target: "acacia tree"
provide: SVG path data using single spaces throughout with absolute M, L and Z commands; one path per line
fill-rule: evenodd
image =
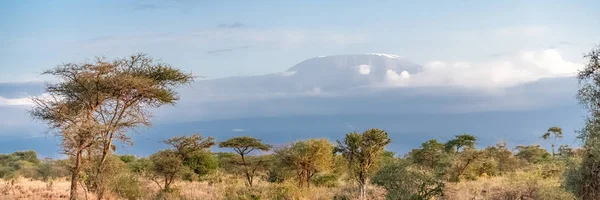
M 362 200 L 366 199 L 366 187 L 368 176 L 376 169 L 380 156 L 384 153 L 384 149 L 391 141 L 388 135 L 388 133 L 383 130 L 374 128 L 364 131 L 363 133 L 353 132 L 346 135 L 344 141 L 339 141 L 335 151 L 341 153 L 343 157 L 347 160 L 350 169 L 354 178 L 358 181 L 359 185 L 360 199 Z
M 585 150 L 581 167 L 578 171 L 579 175 L 582 179 L 577 181 L 579 185 L 579 189 L 575 191 L 578 196 L 583 199 L 600 199 L 600 169 L 600 142 L 600 44 L 583 57 L 588 61 L 583 70 L 579 71 L 578 77 L 580 86 L 577 96 L 579 102 L 588 110 L 588 117 L 584 127 L 580 132 L 579 138 L 582 139 Z
M 313 177 L 316 173 L 326 171 L 332 168 L 334 156 L 334 145 L 325 139 L 311 139 L 309 140 L 296 142 L 289 147 L 278 150 L 275 157 L 281 160 L 280 163 L 289 169 L 295 172 L 299 187 L 305 186 L 310 187 L 310 183 Z
M 441 143 L 434 139 L 431 139 L 421 144 L 420 148 L 414 149 L 409 152 L 409 157 L 414 163 L 428 168 L 434 170 L 440 170 L 445 168 L 449 166 L 450 162 L 449 157 L 445 150 L 445 144 Z
M 199 152 L 205 151 L 215 144 L 214 140 L 211 136 L 205 139 L 198 134 L 192 134 L 194 135 L 186 136 L 174 137 L 163 142 L 172 146 L 173 149 L 162 150 L 152 155 L 150 159 L 152 162 L 152 172 L 149 178 L 157 184 L 163 191 L 167 192 L 171 191 L 170 185 L 186 170 L 188 166 L 184 165 L 185 162 Z
M 557 140 L 561 138 L 562 138 L 562 129 L 559 127 L 558 127 L 554 126 L 556 127 L 551 127 L 542 135 L 542 139 L 549 141 L 550 145 L 551 143 L 552 153 L 552 157 L 556 156 L 555 155 L 555 145 Z
M 232 148 L 240 157 L 240 162 L 236 164 L 243 166 L 242 167 L 244 173 L 246 177 L 248 186 L 252 187 L 254 178 L 257 171 L 264 162 L 262 158 L 257 159 L 253 163 L 247 156 L 256 150 L 267 151 L 271 150 L 271 145 L 265 144 L 259 139 L 254 138 L 246 136 L 242 136 L 240 137 L 235 137 L 225 141 L 219 143 L 219 147 L 224 148 Z
M 46 85 L 46 95 L 32 99 L 36 106 L 30 112 L 33 117 L 47 122 L 50 128 L 56 130 L 57 135 L 62 138 L 62 147 L 66 154 L 72 156 L 75 160 L 72 168 L 71 199 L 75 199 L 76 187 L 84 150 L 89 155 L 100 155 L 95 164 L 97 170 L 95 175 L 98 179 L 94 185 L 99 186 L 102 182 L 101 175 L 107 158 L 116 147 L 113 143 L 115 138 L 124 142 L 131 143 L 127 131 L 139 126 L 150 126 L 151 109 L 167 104 L 173 104 L 179 99 L 174 89 L 180 85 L 189 83 L 194 80 L 192 76 L 161 62 L 155 61 L 150 57 L 144 54 L 135 54 L 130 57 L 108 61 L 102 58 L 98 58 L 92 63 L 71 63 L 60 65 L 53 69 L 44 72 L 43 74 L 54 76 L 58 81 Z M 97 191 L 99 200 L 103 198 L 104 191 Z
M 475 147 L 477 138 L 475 136 L 465 133 L 466 134 L 456 135 L 454 139 L 448 141 L 445 145 L 446 150 L 449 152 L 455 149 L 455 153 L 458 153 L 462 147 L 463 148 L 468 147 L 473 148 Z

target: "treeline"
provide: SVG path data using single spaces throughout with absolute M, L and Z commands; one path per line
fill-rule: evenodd
M 113 155 L 108 158 L 106 164 L 106 177 L 94 177 L 95 171 L 94 159 L 100 159 L 100 156 L 92 156 L 82 161 L 82 172 L 80 176 L 86 191 L 90 191 L 94 186 L 95 179 L 101 178 L 107 183 L 104 189 L 109 194 L 128 199 L 139 199 L 146 195 L 144 188 L 144 180 L 151 180 L 160 190 L 154 197 L 158 199 L 176 199 L 179 192 L 177 187 L 173 187 L 173 183 L 180 181 L 200 181 L 212 184 L 219 184 L 226 180 L 234 179 L 243 180 L 247 188 L 243 190 L 230 193 L 232 199 L 295 199 L 300 194 L 291 192 L 303 188 L 318 187 L 335 188 L 344 185 L 355 185 L 356 189 L 344 193 L 336 194 L 335 198 L 346 199 L 357 196 L 368 197 L 367 184 L 386 188 L 386 199 L 422 199 L 443 198 L 447 190 L 445 186 L 449 183 L 477 180 L 483 177 L 495 177 L 533 169 L 537 173 L 543 174 L 539 179 L 562 177 L 569 163 L 579 162 L 581 152 L 562 144 L 556 153 L 552 154 L 538 145 L 518 146 L 513 151 L 504 143 L 477 149 L 477 138 L 468 134 L 461 134 L 448 141 L 440 142 L 434 139 L 426 141 L 403 156 L 383 149 L 391 142 L 386 132 L 379 129 L 371 129 L 361 133 L 351 132 L 335 143 L 323 138 L 296 141 L 284 146 L 275 148 L 257 138 L 242 136 L 218 142 L 211 137 L 205 138 L 197 134 L 175 137 L 162 141 L 171 147 L 159 151 L 148 157 L 137 157 L 133 155 Z M 68 176 L 74 159 L 52 161 L 48 159 L 40 161 L 33 150 L 0 156 L 1 165 L 0 176 L 4 179 L 10 179 L 19 176 L 35 179 L 50 181 Z M 268 197 L 253 187 L 257 182 L 270 183 L 275 187 L 286 183 L 295 190 L 280 190 Z M 545 191 L 552 193 L 527 193 L 523 191 L 515 195 L 520 196 L 531 195 L 531 198 L 554 196 L 558 199 L 573 196 L 561 187 Z M 210 147 L 216 146 L 233 150 L 229 152 L 211 152 Z M 494 191 L 501 196 L 505 196 L 504 191 Z

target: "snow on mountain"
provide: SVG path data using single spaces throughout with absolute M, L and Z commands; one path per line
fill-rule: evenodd
M 364 87 L 383 84 L 392 76 L 392 78 L 405 77 L 409 74 L 421 72 L 422 67 L 408 60 L 396 55 L 386 54 L 355 54 L 353 55 L 345 55 L 323 56 L 312 58 L 295 65 L 283 72 L 257 76 L 243 76 L 201 81 L 195 88 L 199 92 L 207 94 L 213 97 L 222 97 L 232 95 L 240 95 L 244 94 L 253 95 L 260 95 L 269 94 L 273 95 L 284 94 L 301 94 L 314 95 L 355 88 L 356 87 Z

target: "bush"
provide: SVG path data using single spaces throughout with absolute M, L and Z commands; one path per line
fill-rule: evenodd
M 301 189 L 296 186 L 297 185 L 287 182 L 285 183 L 271 184 L 268 191 L 269 199 L 281 200 L 298 199 L 302 197 L 302 193 Z
M 112 192 L 125 199 L 133 200 L 134 199 L 140 199 L 143 195 L 141 187 L 140 182 L 137 176 L 136 176 L 132 174 L 127 173 L 123 174 L 118 174 L 116 178 L 112 181 L 110 188 Z
M 312 182 L 315 186 L 330 187 L 336 187 L 339 185 L 338 180 L 339 177 L 334 174 L 317 174 L 312 178 Z
M 443 196 L 444 183 L 432 172 L 413 165 L 408 161 L 401 159 L 397 159 L 396 161 L 382 167 L 373 177 L 372 182 L 377 185 L 383 187 L 387 190 L 386 199 L 401 199 L 422 200 L 431 199 L 436 197 Z

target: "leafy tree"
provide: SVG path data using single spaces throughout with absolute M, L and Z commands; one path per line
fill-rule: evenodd
M 334 145 L 325 139 L 311 139 L 309 140 L 296 142 L 289 147 L 278 150 L 275 157 L 281 160 L 281 164 L 295 172 L 299 187 L 303 187 L 305 184 L 308 188 L 314 175 L 320 172 L 326 171 L 331 169 L 333 163 Z
M 585 125 L 581 131 L 579 137 L 583 142 L 583 146 L 586 150 L 585 151 L 580 169 L 574 171 L 580 173 L 577 177 L 582 177 L 578 181 L 580 185 L 577 195 L 582 199 L 600 199 L 600 171 L 598 170 L 600 167 L 600 84 L 600 45 L 598 45 L 583 57 L 588 61 L 583 69 L 579 71 L 578 77 L 580 86 L 577 97 L 580 103 L 585 107 L 588 112 L 588 116 Z
M 517 146 L 516 148 L 518 152 L 517 151 L 516 157 L 517 157 L 530 163 L 538 163 L 543 160 L 547 159 L 549 157 L 549 153 L 544 149 L 539 146 L 541 145 L 531 145 L 527 146 Z
M 265 144 L 259 139 L 254 138 L 246 136 L 241 137 L 235 137 L 225 141 L 219 143 L 219 147 L 224 148 L 231 148 L 239 155 L 241 160 L 238 165 L 242 166 L 244 173 L 246 177 L 248 186 L 252 187 L 254 178 L 260 166 L 263 165 L 263 160 L 259 158 L 256 162 L 252 162 L 246 157 L 256 150 L 267 151 L 271 149 L 271 145 Z
M 557 139 L 562 138 L 562 130 L 560 127 L 556 127 L 550 127 L 542 136 L 543 139 L 549 141 L 551 145 L 552 151 L 552 157 L 554 157 L 555 153 L 555 144 Z
M 40 160 L 38 158 L 37 153 L 33 150 L 30 150 L 26 151 L 18 151 L 13 153 L 12 155 L 16 156 L 19 160 L 26 161 L 35 164 L 39 164 L 40 162 Z
M 158 185 L 160 189 L 167 192 L 171 190 L 171 185 L 176 179 L 180 177 L 183 172 L 185 167 L 181 158 L 175 151 L 171 150 L 162 150 L 150 156 L 150 160 L 152 161 L 152 166 L 151 168 L 152 172 L 149 177 L 153 181 Z
M 101 158 L 97 160 L 97 177 L 101 177 L 106 159 L 117 148 L 113 143 L 114 138 L 126 142 L 131 142 L 126 130 L 131 130 L 140 125 L 149 126 L 150 109 L 167 104 L 173 104 L 179 99 L 174 89 L 193 80 L 192 76 L 161 62 L 157 62 L 144 54 L 136 54 L 126 58 L 107 61 L 99 57 L 92 63 L 68 63 L 44 72 L 43 75 L 51 75 L 55 77 L 57 82 L 47 84 L 45 93 L 50 97 L 41 97 L 33 98 L 36 107 L 30 112 L 33 117 L 47 122 L 50 128 L 57 130 L 57 135 L 62 137 L 62 148 L 67 154 L 75 158 L 72 168 L 71 189 L 71 199 L 75 198 L 79 173 L 81 169 L 83 152 L 91 153 L 100 152 Z M 104 192 L 98 190 L 98 197 L 102 200 Z M 97 180 L 96 184 L 102 184 L 103 180 Z
M 562 157 L 568 158 L 573 156 L 575 155 L 575 151 L 570 147 L 567 145 L 560 145 L 558 149 L 558 155 Z
M 415 163 L 433 170 L 441 170 L 449 166 L 450 162 L 449 157 L 446 153 L 446 149 L 444 144 L 440 143 L 437 140 L 433 139 L 425 142 L 421 144 L 421 147 L 417 149 L 413 149 L 409 154 L 409 158 Z
M 204 138 L 198 134 L 192 134 L 194 135 L 186 136 L 174 137 L 163 142 L 172 146 L 174 149 L 163 150 L 154 154 L 149 158 L 152 162 L 150 177 L 151 180 L 158 184 L 161 189 L 166 192 L 170 192 L 171 190 L 170 185 L 185 172 L 188 170 L 202 170 L 202 162 L 213 162 L 209 159 L 204 159 L 205 157 L 199 155 L 215 144 L 212 137 Z M 190 165 L 183 165 L 187 163 Z
M 388 133 L 383 130 L 377 129 L 370 129 L 361 133 L 353 132 L 346 135 L 344 141 L 338 141 L 338 144 L 335 150 L 340 153 L 347 160 L 352 176 L 359 182 L 360 199 L 363 200 L 366 198 L 366 186 L 369 175 L 374 172 L 381 155 L 384 153 L 384 149 L 391 141 L 388 135 Z
M 407 160 L 401 159 L 395 159 L 394 161 L 382 166 L 382 167 L 373 177 L 373 183 L 385 188 L 387 190 L 386 199 L 426 200 L 433 199 L 437 197 L 443 196 L 444 182 L 429 170 L 420 168 L 419 166 L 413 165 Z
M 218 165 L 218 163 L 216 159 L 212 154 L 211 152 L 207 151 L 198 151 L 191 153 L 188 158 L 184 159 L 183 164 L 191 169 L 195 174 L 200 175 L 205 175 L 217 169 Z
M 126 155 L 122 155 L 118 157 L 122 160 L 120 161 L 123 161 L 125 163 L 130 163 L 135 161 L 136 159 L 137 158 L 133 155 L 130 154 Z
M 51 179 L 54 175 L 52 171 L 52 166 L 53 164 L 51 160 L 44 160 L 37 168 L 37 173 L 39 174 L 42 181 L 47 181 Z
M 491 146 L 484 149 L 485 157 L 493 159 L 493 162 L 497 164 L 497 169 L 499 173 L 512 172 L 516 170 L 521 164 L 519 159 L 513 155 L 513 152 L 508 149 L 506 143 L 502 142 L 498 142 L 495 146 Z M 487 174 L 492 175 L 488 170 Z M 492 170 L 494 169 L 489 169 Z
M 454 161 L 452 164 L 452 168 L 450 171 L 450 181 L 454 181 L 458 182 L 464 175 L 469 175 L 468 179 L 469 178 L 476 178 L 479 174 L 467 174 L 473 172 L 473 168 L 477 166 L 485 157 L 484 151 L 481 151 L 471 147 L 467 147 L 461 152 L 454 154 Z
M 475 136 L 468 134 L 464 133 L 466 134 L 456 135 L 455 138 L 449 141 L 445 144 L 445 147 L 448 152 L 455 150 L 455 154 L 459 152 L 461 148 L 474 148 L 476 144 L 476 140 L 477 140 Z

